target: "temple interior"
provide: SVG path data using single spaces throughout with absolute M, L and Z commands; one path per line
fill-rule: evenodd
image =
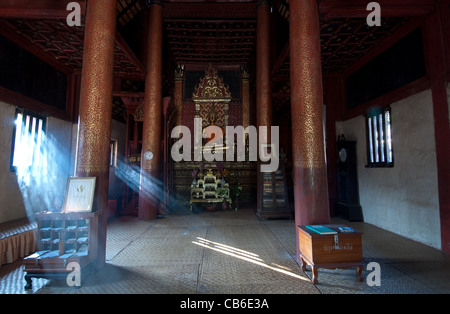
M 0 190 L 0 281 L 6 293 L 259 293 L 450 293 L 450 85 L 450 1 L 423 0 L 397 1 L 271 0 L 124 0 L 46 1 L 17 0 L 0 2 Z M 334 231 L 334 251 L 358 251 L 358 258 L 343 262 L 314 262 L 302 241 L 318 239 L 302 226 L 349 226 L 356 238 L 344 245 L 344 231 Z M 49 284 L 49 280 L 66 273 L 71 260 L 84 270 L 97 273 L 79 290 Z M 368 262 L 380 263 L 384 285 L 369 285 Z M 356 284 L 353 266 L 363 278 Z M 115 281 L 119 282 L 117 290 L 111 288 Z

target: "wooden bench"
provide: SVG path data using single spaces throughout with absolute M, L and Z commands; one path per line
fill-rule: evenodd
M 4 264 L 10 263 L 35 251 L 36 243 L 36 222 L 30 222 L 28 218 L 23 218 L 0 224 L 0 266 Z

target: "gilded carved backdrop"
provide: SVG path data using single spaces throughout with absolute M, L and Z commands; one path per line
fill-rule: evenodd
M 212 124 L 216 125 L 224 129 L 228 124 L 228 107 L 232 97 L 228 86 L 224 84 L 222 77 L 218 76 L 217 71 L 211 64 L 205 71 L 205 76 L 201 78 L 199 84 L 195 87 L 192 98 L 195 104 L 195 118 L 202 118 L 203 127 L 206 127 Z

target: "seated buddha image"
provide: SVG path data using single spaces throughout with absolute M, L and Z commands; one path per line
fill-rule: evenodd
M 208 120 L 209 126 L 215 126 L 220 128 L 221 132 L 218 132 L 218 134 L 214 133 L 209 133 L 211 134 L 206 135 L 205 128 L 203 131 L 203 136 L 206 140 L 205 143 L 211 143 L 209 144 L 218 143 L 223 143 L 224 139 L 223 138 L 225 133 L 223 128 L 217 125 L 217 114 L 213 107 L 208 116 Z

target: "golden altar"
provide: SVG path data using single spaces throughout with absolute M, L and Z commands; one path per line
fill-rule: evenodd
M 192 212 L 192 203 L 219 203 L 228 202 L 229 207 L 232 202 L 230 195 L 229 183 L 225 183 L 224 179 L 221 175 L 219 171 L 217 175 L 213 173 L 212 169 L 208 169 L 205 175 L 201 170 L 198 175 L 196 175 L 192 184 L 191 183 L 190 204 L 190 209 Z

